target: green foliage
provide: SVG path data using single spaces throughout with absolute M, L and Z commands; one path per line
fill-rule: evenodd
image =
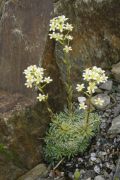
M 6 158 L 11 159 L 13 158 L 12 153 L 2 144 L 0 144 L 0 154 L 2 154 L 6 156 Z
M 61 160 L 64 157 L 69 158 L 74 156 L 81 152 L 82 153 L 85 151 L 89 144 L 90 140 L 94 135 L 99 126 L 100 118 L 96 113 L 90 113 L 89 120 L 89 124 L 86 124 L 86 115 L 88 115 L 84 112 L 79 111 L 81 110 L 77 110 L 70 114 L 68 111 L 62 112 L 59 114 L 57 114 L 53 117 L 52 122 L 50 125 L 50 128 L 45 139 L 46 146 L 44 150 L 45 152 L 45 157 L 48 162 L 53 162 Z
M 77 168 L 74 174 L 74 180 L 79 180 L 80 178 L 81 173 L 80 172 Z

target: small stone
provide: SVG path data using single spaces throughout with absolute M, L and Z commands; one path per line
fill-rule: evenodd
M 68 177 L 72 179 L 74 176 L 72 172 L 69 172 L 68 175 Z
M 90 160 L 94 162 L 96 161 L 96 157 L 91 157 Z
M 82 158 L 78 158 L 78 162 L 83 162 L 84 160 Z
M 79 104 L 80 103 L 82 103 L 86 101 L 86 98 L 84 97 L 78 97 Z
M 106 129 L 107 125 L 106 123 L 101 123 L 100 128 L 102 129 Z
M 91 157 L 96 157 L 96 153 L 91 153 Z
M 47 169 L 45 165 L 44 164 L 40 164 L 38 165 L 34 168 L 28 172 L 24 175 L 17 179 L 20 180 L 29 180 L 27 179 L 31 180 L 34 180 L 41 176 L 42 176 L 46 175 L 44 174 L 47 173 Z
M 67 167 L 71 167 L 73 165 L 71 163 L 67 163 L 66 166 Z
M 112 72 L 115 79 L 119 82 L 120 82 L 120 62 L 112 66 Z
M 107 113 L 111 113 L 111 109 L 107 109 L 106 111 Z
M 102 151 L 100 151 L 99 154 L 100 157 L 103 156 L 107 155 L 107 153 Z
M 111 91 L 112 89 L 113 82 L 110 80 L 107 81 L 98 87 L 104 90 L 106 90 Z
M 104 94 L 100 94 L 98 95 L 97 95 L 91 98 L 91 101 L 94 106 L 98 109 L 103 110 L 110 104 L 110 97 L 108 95 Z M 101 99 L 105 102 L 101 105 L 97 105 L 95 104 L 95 100 L 99 98 Z
M 120 97 L 118 96 L 116 96 L 116 100 L 119 101 L 120 101 Z
M 119 97 L 120 97 L 120 93 L 115 94 Z M 120 88 L 119 89 L 120 91 Z
M 114 113 L 114 117 L 118 116 L 120 113 L 120 103 L 119 105 L 115 107 L 113 111 Z
M 100 174 L 100 170 L 101 171 L 99 166 L 97 164 L 94 168 L 94 171 L 98 174 Z
M 83 169 L 81 169 L 80 173 L 81 171 L 81 175 L 85 174 L 85 170 Z
M 104 117 L 109 117 L 109 115 L 106 111 L 104 114 Z
M 76 166 L 77 169 L 79 165 L 78 164 L 74 165 Z
M 118 116 L 117 117 L 113 119 L 111 128 L 109 129 L 108 133 L 114 135 L 119 134 L 120 132 L 120 115 Z
M 105 180 L 100 174 L 99 176 L 97 176 L 93 179 L 96 180 Z
M 118 178 L 118 180 L 120 179 L 120 158 L 119 158 L 116 170 L 114 177 L 114 180 Z
M 86 173 L 84 174 L 82 179 L 87 180 L 89 178 L 93 179 L 95 176 L 95 172 L 92 170 L 88 170 L 84 172 Z

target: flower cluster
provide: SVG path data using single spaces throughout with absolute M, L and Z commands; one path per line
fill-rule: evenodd
M 90 98 L 95 92 L 98 87 L 99 84 L 104 83 L 106 82 L 108 78 L 105 74 L 105 71 L 98 67 L 94 66 L 94 67 L 86 69 L 87 70 L 84 70 L 83 76 L 83 80 L 87 82 L 84 84 L 77 84 L 76 90 L 79 92 L 83 92 L 84 94 Z M 82 102 L 79 98 L 80 105 L 80 109 L 86 109 L 87 107 L 86 103 L 85 105 L 86 100 L 84 97 L 84 102 L 82 99 Z M 101 105 L 105 102 L 101 99 L 99 98 L 95 100 L 95 104 L 97 105 Z M 87 84 L 87 87 L 84 85 Z M 84 90 L 87 89 L 86 91 Z
M 106 82 L 108 78 L 105 74 L 105 71 L 98 67 L 94 66 L 94 67 L 86 69 L 83 74 L 83 79 L 89 82 L 90 81 L 94 81 L 98 86 L 101 82 L 102 83 Z
M 65 47 L 63 48 L 64 52 L 69 53 L 69 51 L 73 50 L 72 49 L 70 45 L 69 47 L 69 43 L 73 38 L 70 34 L 70 33 L 73 29 L 73 26 L 67 22 L 68 20 L 68 18 L 67 19 L 64 15 L 56 17 L 51 20 L 50 21 L 50 35 L 49 33 L 50 39 L 54 39 L 59 42 Z
M 50 77 L 44 77 L 44 71 L 46 70 L 42 69 L 44 68 L 38 67 L 35 65 L 30 65 L 32 66 L 28 66 L 27 69 L 25 69 L 23 73 L 25 74 L 26 82 L 25 84 L 27 88 L 34 88 L 40 91 L 41 93 L 40 92 L 37 98 L 40 102 L 43 101 L 45 101 L 46 100 L 48 96 L 43 93 L 43 88 L 48 84 L 53 81 L 52 80 Z

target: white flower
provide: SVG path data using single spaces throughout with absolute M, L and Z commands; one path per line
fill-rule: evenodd
M 56 39 L 54 40 L 59 41 L 63 40 L 63 34 L 52 32 L 54 33 L 50 34 L 49 33 L 50 39 Z
M 79 104 L 79 109 L 81 109 L 85 110 L 87 107 L 87 105 L 85 105 L 85 102 L 83 102 Z
M 49 77 L 44 78 L 44 69 L 40 67 L 35 66 L 37 65 L 32 65 L 28 67 L 27 66 L 27 70 L 26 68 L 23 73 L 25 74 L 26 81 L 25 85 L 27 88 L 31 88 L 35 87 L 33 88 L 40 86 L 41 83 L 42 85 L 45 81 L 47 84 L 49 83 L 53 80 Z
M 81 84 L 77 84 L 76 90 L 79 92 L 80 92 L 85 88 L 84 84 L 79 85 Z
M 66 45 L 63 50 L 67 53 L 72 50 L 71 46 L 68 46 Z
M 63 34 L 57 33 L 56 34 L 56 38 L 55 36 L 56 41 L 64 40 L 63 39 Z
M 54 31 L 59 30 L 61 32 L 63 32 L 65 24 L 65 22 L 69 19 L 67 18 L 63 15 L 61 16 L 56 17 L 51 20 L 50 21 L 50 31 Z
M 87 92 L 90 94 L 95 93 L 95 91 L 97 88 L 96 83 L 94 82 L 89 82 L 89 87 L 88 85 Z
M 64 24 L 59 24 L 57 27 L 58 30 L 62 33 L 64 30 Z
M 50 31 L 55 31 L 56 30 L 56 26 L 55 22 L 52 22 L 50 25 Z
M 83 78 L 84 80 L 89 81 L 90 79 L 91 74 L 91 70 L 90 69 L 86 69 L 83 74 Z
M 51 39 L 55 39 L 56 37 L 56 33 L 54 32 L 49 34 L 50 38 Z
M 44 83 L 45 82 L 48 84 L 53 81 L 50 77 L 45 77 L 44 79 Z
M 66 35 L 65 38 L 69 40 L 73 40 L 73 37 L 70 35 Z
M 65 29 L 69 31 L 72 31 L 73 30 L 73 26 L 71 24 L 67 23 L 66 24 Z
M 67 18 L 63 15 L 56 17 L 51 20 L 50 21 L 50 35 L 49 33 L 50 39 L 53 39 L 59 42 L 61 42 L 59 43 L 65 46 L 63 48 L 64 52 L 68 53 L 70 53 L 68 52 L 72 50 L 71 46 L 67 45 L 69 44 L 69 40 L 70 42 L 73 38 L 70 34 L 70 33 L 73 29 L 73 26 L 67 22 L 68 18 Z
M 39 93 L 38 97 L 37 98 L 40 102 L 43 101 L 45 101 L 47 97 L 47 96 L 44 95 Z
M 33 83 L 29 81 L 25 83 L 25 86 L 28 88 L 32 88 L 33 87 Z
M 84 71 L 83 76 L 84 80 L 88 81 L 93 80 L 91 81 L 96 81 L 96 84 L 99 84 L 107 81 L 108 77 L 105 75 L 105 71 L 100 68 L 99 68 L 95 66 L 92 67 L 94 68 L 89 68 Z
M 28 67 L 27 66 L 27 70 L 26 68 L 23 73 L 25 74 L 26 81 L 25 86 L 26 84 L 27 88 L 31 88 L 37 84 L 37 85 L 43 82 L 44 69 L 40 67 L 37 67 L 36 65 L 32 65 Z
M 98 105 L 102 106 L 104 102 L 104 100 L 100 98 L 98 98 L 94 100 L 96 105 Z

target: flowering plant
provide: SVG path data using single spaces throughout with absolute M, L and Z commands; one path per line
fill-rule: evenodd
M 42 101 L 46 102 L 47 107 L 48 111 L 52 114 L 51 118 L 52 122 L 50 125 L 50 129 L 45 138 L 46 145 L 45 150 L 45 156 L 47 160 L 54 161 L 59 160 L 63 157 L 69 158 L 75 155 L 80 152 L 84 152 L 87 147 L 88 147 L 90 139 L 92 138 L 96 131 L 100 122 L 100 118 L 98 114 L 93 112 L 91 106 L 92 106 L 91 99 L 93 95 L 97 89 L 99 84 L 106 82 L 108 77 L 105 75 L 105 71 L 95 66 L 84 70 L 83 75 L 83 79 L 86 83 L 77 84 L 76 90 L 83 95 L 82 97 L 78 97 L 79 103 L 79 109 L 73 106 L 73 90 L 71 80 L 71 65 L 68 56 L 72 48 L 70 45 L 70 43 L 73 38 L 70 33 L 74 30 L 72 25 L 68 23 L 68 19 L 64 16 L 59 16 L 54 18 L 50 22 L 50 39 L 54 39 L 62 45 L 64 54 L 63 64 L 66 69 L 66 83 L 65 83 L 67 98 L 67 107 L 65 111 L 58 114 L 53 114 L 53 113 L 47 101 L 49 95 L 44 92 L 44 88 L 53 80 L 49 76 L 45 78 L 45 71 L 43 68 L 32 65 L 27 68 L 24 72 L 26 80 L 26 84 L 27 88 L 31 88 L 35 89 L 39 91 L 37 98 L 40 102 Z M 99 98 L 95 100 L 96 105 L 97 104 L 101 105 L 105 102 Z
M 69 112 L 71 112 L 73 107 L 72 100 L 73 96 L 73 92 L 71 80 L 71 65 L 69 60 L 68 55 L 72 49 L 72 47 L 70 45 L 70 41 L 74 39 L 73 38 L 71 35 L 72 29 L 73 31 L 73 26 L 69 23 L 68 22 L 68 17 L 67 19 L 64 15 L 53 18 L 50 22 L 50 35 L 49 33 L 50 39 L 54 39 L 55 41 L 60 43 L 61 44 L 63 48 L 64 56 L 63 62 L 64 66 L 66 69 L 66 81 L 65 85 L 67 97 L 67 106 L 69 110 Z
M 79 104 L 79 109 L 80 109 L 86 110 L 87 114 L 86 121 L 87 125 L 89 121 L 89 115 L 92 109 L 91 106 L 92 104 L 91 99 L 93 95 L 97 89 L 99 84 L 101 83 L 105 83 L 106 82 L 108 78 L 105 74 L 105 71 L 98 67 L 94 66 L 91 68 L 87 68 L 89 69 L 84 70 L 83 76 L 83 80 L 86 82 L 82 84 L 77 84 L 76 90 L 84 95 L 84 96 L 78 98 Z M 102 106 L 104 102 L 104 100 L 100 98 L 96 98 L 98 99 L 95 99 L 95 104 L 98 105 Z
M 68 18 L 67 18 L 64 15 L 56 17 L 51 20 L 50 21 L 50 35 L 49 33 L 50 39 L 53 39 L 57 41 L 61 44 L 63 45 L 63 49 L 65 53 L 70 53 L 68 52 L 72 50 L 72 49 L 70 45 L 69 46 L 70 41 L 74 38 L 70 35 L 70 31 L 71 33 L 73 29 L 73 26 L 67 22 L 68 20 Z
M 97 89 L 97 85 L 101 84 L 99 83 L 104 83 L 106 82 L 108 78 L 105 74 L 105 71 L 100 68 L 99 68 L 95 66 L 94 67 L 86 69 L 85 71 L 84 69 L 83 78 L 84 80 L 88 82 L 87 93 L 88 96 L 96 92 L 94 91 Z M 85 85 L 83 84 L 79 85 L 81 84 L 77 84 L 77 88 L 76 88 L 78 92 L 81 92 L 85 87 Z
M 23 73 L 25 74 L 26 82 L 25 84 L 27 88 L 32 88 L 39 91 L 38 95 L 37 97 L 38 101 L 42 102 L 42 101 L 46 102 L 48 111 L 51 112 L 52 112 L 51 107 L 50 109 L 48 102 L 47 104 L 48 94 L 45 94 L 44 89 L 48 83 L 49 84 L 51 81 L 52 83 L 52 79 L 48 76 L 49 77 L 45 77 L 45 73 L 44 75 L 45 69 L 43 68 L 35 66 L 37 65 L 32 65 L 28 67 L 27 66 L 27 70 L 26 68 Z

